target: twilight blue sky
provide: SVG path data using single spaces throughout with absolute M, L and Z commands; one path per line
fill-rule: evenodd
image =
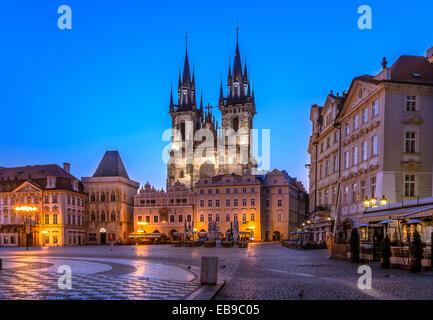
M 88 1 L 64 0 L 24 1 L 3 2 L 0 11 L 0 106 L 1 110 L 0 167 L 70 162 L 72 173 L 78 177 L 92 175 L 105 150 L 119 150 L 131 178 L 143 184 L 148 181 L 158 187 L 165 187 L 166 169 L 160 154 L 168 142 L 161 141 L 162 132 L 172 124 L 168 112 L 170 83 L 177 85 L 178 70 L 184 59 L 186 30 L 189 34 L 188 50 L 191 64 L 195 64 L 197 92 L 203 89 L 205 103 L 217 104 L 221 75 L 226 81 L 229 55 L 233 59 L 236 35 L 234 26 L 238 21 L 242 63 L 248 55 L 248 66 L 255 88 L 257 111 L 255 128 L 271 128 L 271 168 L 285 169 L 308 185 L 305 163 L 309 163 L 307 149 L 310 132 L 309 110 L 312 103 L 322 104 L 331 88 L 338 93 L 348 88 L 353 76 L 377 73 L 383 56 L 392 64 L 401 54 L 422 55 L 433 43 L 431 25 L 432 1 L 352 1 L 222 1 Z M 57 25 L 57 7 L 65 3 L 72 7 L 72 30 L 58 30 Z M 363 4 L 371 5 L 373 15 L 373 30 L 359 30 L 357 8 Z

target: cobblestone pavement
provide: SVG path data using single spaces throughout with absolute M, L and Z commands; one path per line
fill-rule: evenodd
M 428 299 L 433 299 L 433 272 L 413 274 L 403 270 L 391 269 L 385 270 L 372 263 L 372 290 L 360 290 L 357 285 L 359 276 L 357 272 L 358 266 L 349 262 L 326 259 L 327 250 L 313 250 L 305 251 L 286 248 L 277 243 L 253 244 L 247 249 L 233 248 L 175 248 L 167 245 L 141 246 L 98 246 L 51 248 L 33 248 L 28 251 L 22 248 L 9 249 L 0 247 L 0 256 L 3 260 L 3 270 L 0 270 L 0 299 L 185 299 L 199 289 L 200 260 L 202 256 L 219 256 L 219 279 L 227 283 L 215 298 L 220 300 L 235 299 Z M 57 282 L 61 274 L 57 272 L 60 265 L 68 265 L 72 272 L 72 289 L 59 289 Z
M 289 249 L 277 244 L 262 244 L 250 247 L 247 258 L 242 258 L 236 271 L 226 285 L 217 296 L 216 299 L 257 299 L 261 300 L 272 299 L 310 300 L 321 299 L 333 300 L 364 299 L 433 299 L 433 272 L 429 271 L 418 274 L 412 274 L 405 270 L 393 269 L 381 269 L 377 263 L 369 264 L 372 269 L 372 290 L 362 290 L 357 287 L 358 280 L 361 275 L 357 273 L 359 265 L 344 261 L 327 259 L 327 250 L 301 250 Z

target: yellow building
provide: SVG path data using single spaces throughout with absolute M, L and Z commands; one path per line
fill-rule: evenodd
M 263 236 L 261 230 L 261 208 L 260 193 L 261 189 L 260 181 L 255 175 L 245 175 L 241 176 L 234 174 L 227 174 L 206 178 L 201 178 L 195 185 L 194 189 L 196 194 L 195 205 L 195 222 L 194 227 L 199 231 L 207 231 L 208 227 L 209 221 L 215 221 L 217 225 L 217 229 L 225 236 L 232 226 L 236 219 L 239 223 L 239 231 L 250 233 L 250 239 L 258 241 L 262 240 Z
M 0 246 L 48 246 L 81 245 L 85 243 L 85 205 L 86 197 L 83 191 L 83 187 L 79 180 L 70 174 L 70 165 L 65 163 L 63 169 L 57 165 L 40 165 L 10 168 L 0 168 Z

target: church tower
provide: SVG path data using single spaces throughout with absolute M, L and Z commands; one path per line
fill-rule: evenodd
M 167 165 L 167 186 L 171 186 L 177 181 L 181 182 L 189 188 L 193 187 L 194 166 L 193 165 L 193 140 L 195 132 L 201 128 L 203 117 L 203 108 L 197 109 L 196 103 L 195 82 L 195 74 L 194 69 L 191 77 L 187 47 L 186 45 L 186 51 L 182 76 L 179 69 L 178 94 L 178 103 L 176 106 L 173 101 L 173 91 L 171 90 L 169 113 L 172 119 L 172 126 L 173 130 L 172 141 L 173 148 L 169 151 L 170 155 L 170 159 Z
M 223 84 L 221 83 L 220 90 L 219 103 L 218 108 L 221 110 L 223 135 L 231 130 L 235 133 L 236 137 L 232 138 L 224 136 L 225 154 L 225 163 L 220 165 L 219 170 L 221 174 L 234 173 L 241 175 L 248 171 L 252 171 L 257 168 L 257 164 L 255 160 L 252 156 L 252 147 L 250 137 L 250 131 L 253 127 L 253 119 L 256 113 L 254 97 L 254 89 L 251 95 L 251 90 L 246 61 L 243 71 L 241 61 L 238 37 L 238 27 L 237 30 L 237 35 L 235 56 L 232 70 L 229 62 L 229 66 L 227 84 L 227 97 L 224 97 L 223 88 Z

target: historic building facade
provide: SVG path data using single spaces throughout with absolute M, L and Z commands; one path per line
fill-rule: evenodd
M 232 173 L 201 179 L 195 184 L 196 201 L 195 205 L 196 209 L 196 221 L 195 225 L 199 231 L 207 231 L 209 221 L 215 221 L 223 236 L 233 226 L 234 221 L 238 221 L 239 225 L 239 231 L 250 232 L 253 240 L 259 241 L 263 239 L 261 223 L 261 184 L 260 180 L 257 176 L 246 174 L 242 176 Z
M 333 114 L 328 124 L 329 96 L 324 107 L 312 106 L 310 119 L 313 123 L 313 132 L 308 150 L 310 154 L 310 188 L 316 208 L 310 208 L 310 222 L 316 222 L 324 211 L 336 220 L 337 239 L 341 241 L 348 239 L 351 229 L 359 226 L 359 218 L 365 210 L 363 200 L 372 198 L 378 200 L 384 197 L 391 203 L 432 196 L 432 175 L 433 153 L 431 146 L 433 130 L 430 124 L 433 119 L 433 74 L 432 53 L 429 49 L 427 57 L 402 55 L 390 68 L 384 58 L 382 64 L 383 70 L 375 76 L 366 75 L 354 78 L 347 93 L 338 99 L 338 112 Z M 333 170 L 333 160 L 328 163 L 328 154 L 339 154 L 337 176 Z M 327 148 L 329 137 L 335 134 L 341 137 L 336 146 Z M 325 210 L 317 210 L 317 206 L 330 207 Z M 332 206 L 326 206 L 330 201 Z
M 137 238 L 141 235 L 143 237 L 150 233 L 157 234 L 164 234 L 172 239 L 175 232 L 184 232 L 185 227 L 185 223 L 190 224 L 194 221 L 194 203 L 195 199 L 194 192 L 181 183 L 177 182 L 173 186 L 169 186 L 167 191 L 161 190 L 157 190 L 148 183 L 140 189 L 138 194 L 134 198 L 134 231 L 133 238 Z
M 289 233 L 293 231 L 297 231 L 302 222 L 305 220 L 308 209 L 308 195 L 301 182 L 288 175 L 286 171 L 274 170 L 261 177 L 261 204 L 262 210 L 261 219 L 263 238 L 265 241 L 271 240 L 276 241 L 287 238 Z
M 134 199 L 140 184 L 130 179 L 119 155 L 118 151 L 107 151 L 104 155 L 97 169 L 92 177 L 83 177 L 82 180 L 84 190 L 87 194 L 87 203 L 88 203 L 86 215 L 87 229 L 87 242 L 90 244 L 128 243 L 129 234 L 133 231 L 133 215 Z
M 85 209 L 86 199 L 81 182 L 69 173 L 70 165 L 65 163 L 63 169 L 57 165 L 39 165 L 10 168 L 0 168 L 0 246 L 48 246 L 81 245 L 86 243 Z
M 252 156 L 252 141 L 249 130 L 253 128 L 253 119 L 256 113 L 254 95 L 251 89 L 246 65 L 242 68 L 239 46 L 237 41 L 233 69 L 229 66 L 227 82 L 227 97 L 224 96 L 223 86 L 221 82 L 218 107 L 222 115 L 222 127 L 220 128 L 211 110 L 213 107 L 209 104 L 203 108 L 203 99 L 201 95 L 199 108 L 197 108 L 196 95 L 195 72 L 191 75 L 187 51 L 186 53 L 182 77 L 179 73 L 177 105 L 173 102 L 173 92 L 171 92 L 169 111 L 172 121 L 172 147 L 169 151 L 170 159 L 167 165 L 167 187 L 178 181 L 192 189 L 197 181 L 202 177 L 211 177 L 216 175 L 234 173 L 241 175 L 258 167 Z

